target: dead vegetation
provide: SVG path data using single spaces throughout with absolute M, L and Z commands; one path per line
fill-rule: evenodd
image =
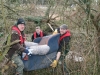
M 100 66 L 99 61 L 100 63 L 99 56 L 98 45 L 99 45 L 97 40 L 98 40 L 99 36 L 98 38 L 97 33 L 98 33 L 94 24 L 90 17 L 88 19 L 87 15 L 88 16 L 86 12 L 78 5 L 77 4 L 76 9 L 66 6 L 68 5 L 64 6 L 65 5 L 60 6 L 60 2 L 62 3 L 61 1 L 57 4 L 55 0 L 55 6 L 56 7 L 52 6 L 49 13 L 49 19 L 52 18 L 54 18 L 53 22 L 58 26 L 64 23 L 66 23 L 67 24 L 69 29 L 70 29 L 72 36 L 71 34 L 70 51 L 72 51 L 68 53 L 66 57 L 66 62 L 68 70 L 69 75 L 99 75 L 99 70 Z M 21 4 L 21 5 L 16 7 L 15 10 L 19 10 L 17 11 L 16 11 L 20 16 L 15 17 L 17 16 L 16 15 L 9 18 L 13 18 L 11 19 L 6 18 L 10 22 L 6 25 L 14 24 L 10 21 L 13 21 L 13 23 L 16 19 L 17 18 L 21 16 L 21 17 L 25 18 L 28 17 L 45 16 L 45 14 L 48 8 L 48 5 L 45 6 L 41 5 L 37 5 L 30 3 L 32 4 Z M 39 70 L 34 71 L 30 72 L 25 72 L 25 75 L 33 75 L 31 74 L 38 75 L 63 75 L 61 67 L 61 65 L 57 65 L 59 66 L 55 69 L 50 68 Z M 26 20 L 26 32 L 28 35 L 27 37 L 29 41 L 32 33 L 34 30 L 34 26 L 37 26 L 32 21 L 30 22 Z M 94 11 L 91 11 L 95 18 L 95 24 L 97 18 L 99 21 L 99 17 L 98 13 L 100 13 L 99 9 L 99 5 L 97 6 L 95 5 L 91 5 L 91 9 L 93 7 L 95 10 Z M 42 23 L 41 25 L 42 29 L 50 29 L 48 25 L 46 23 Z M 3 42 L 1 40 L 4 38 L 0 38 L 1 43 Z M 98 11 L 96 14 L 95 9 Z M 61 0 L 64 1 L 66 0 Z M 85 7 L 84 5 L 83 7 Z M 97 16 L 98 14 L 98 18 Z M 97 28 L 99 28 L 98 26 Z M 1 45 L 3 44 L 0 44 Z

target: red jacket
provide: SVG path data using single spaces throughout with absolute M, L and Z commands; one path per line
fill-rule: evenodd
M 13 26 L 12 29 L 13 30 L 17 31 L 19 36 L 20 36 L 20 44 L 23 44 L 25 40 L 25 34 L 24 37 L 22 35 L 19 29 L 15 26 Z
M 37 38 L 36 33 L 35 31 L 33 34 L 34 35 L 34 39 L 36 39 Z M 43 33 L 44 32 L 40 31 L 40 37 L 43 37 Z
M 63 35 L 61 36 L 59 41 L 60 41 L 64 38 L 71 35 L 69 30 L 67 30 L 67 32 Z

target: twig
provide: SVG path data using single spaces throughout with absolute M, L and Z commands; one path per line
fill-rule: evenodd
M 0 61 L 2 61 L 2 60 L 8 51 L 11 45 L 15 44 L 21 41 L 19 40 L 14 40 L 16 41 L 12 42 L 8 45 L 4 46 L 0 48 L 1 49 L 5 48 L 5 50 L 2 54 L 2 56 L 0 56 Z
M 52 30 L 53 32 L 54 30 L 50 24 L 51 23 L 47 23 Z

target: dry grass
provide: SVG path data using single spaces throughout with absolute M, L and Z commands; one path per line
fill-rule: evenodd
M 96 41 L 97 39 L 96 34 L 96 30 L 92 23 L 89 22 L 87 25 L 86 21 L 87 23 L 86 19 L 86 15 L 83 11 L 83 10 L 79 8 L 79 10 L 73 11 L 67 11 L 67 8 L 64 13 L 62 11 L 60 6 L 60 10 L 59 8 L 54 14 L 54 16 L 57 15 L 59 15 L 60 21 L 55 21 L 58 25 L 62 25 L 60 24 L 64 23 L 68 24 L 68 28 L 70 29 L 72 36 L 71 34 L 70 51 L 72 51 L 72 53 L 69 52 L 66 57 L 66 60 L 67 67 L 69 74 L 70 75 L 99 75 L 97 68 L 98 69 L 97 63 L 98 64 L 99 62 L 97 60 L 98 57 L 97 56 L 98 52 L 96 48 L 97 48 L 96 45 Z M 61 66 L 59 64 L 55 70 L 51 68 L 50 68 L 39 70 L 34 71 L 30 72 L 25 72 L 25 75 L 34 75 L 32 74 L 37 75 L 63 75 Z M 26 13 L 23 14 L 23 16 L 33 15 L 34 16 L 41 16 L 41 15 L 43 16 L 45 12 L 46 8 L 42 8 L 38 7 L 34 8 L 34 6 L 31 7 L 32 6 L 27 6 L 27 11 L 29 8 L 31 9 L 27 12 L 24 10 Z M 34 25 L 33 27 L 30 26 L 34 24 L 32 23 L 27 23 L 28 26 L 26 27 L 29 27 L 27 31 L 26 32 L 31 30 L 34 29 Z M 29 40 L 30 42 L 31 38 L 32 32 L 28 34 L 27 35 L 27 40 Z M 83 60 L 81 61 L 77 61 L 76 62 L 75 57 L 82 57 Z M 4 38 L 0 38 L 1 43 L 3 39 Z M 68 55 L 69 57 L 68 59 L 67 57 Z M 26 8 L 25 6 L 24 8 Z M 27 13 L 27 15 L 25 14 Z

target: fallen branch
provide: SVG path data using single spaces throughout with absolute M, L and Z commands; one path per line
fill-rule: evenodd
M 9 44 L 0 48 L 1 50 L 1 54 L 2 53 L 0 57 L 0 61 L 2 61 L 3 57 L 4 58 L 8 51 L 11 45 L 15 44 L 21 41 L 19 40 L 14 40 L 16 41 L 12 42 Z M 5 49 L 4 52 L 2 50 Z
M 51 23 L 47 23 L 51 29 L 53 32 L 54 30 L 50 24 Z

